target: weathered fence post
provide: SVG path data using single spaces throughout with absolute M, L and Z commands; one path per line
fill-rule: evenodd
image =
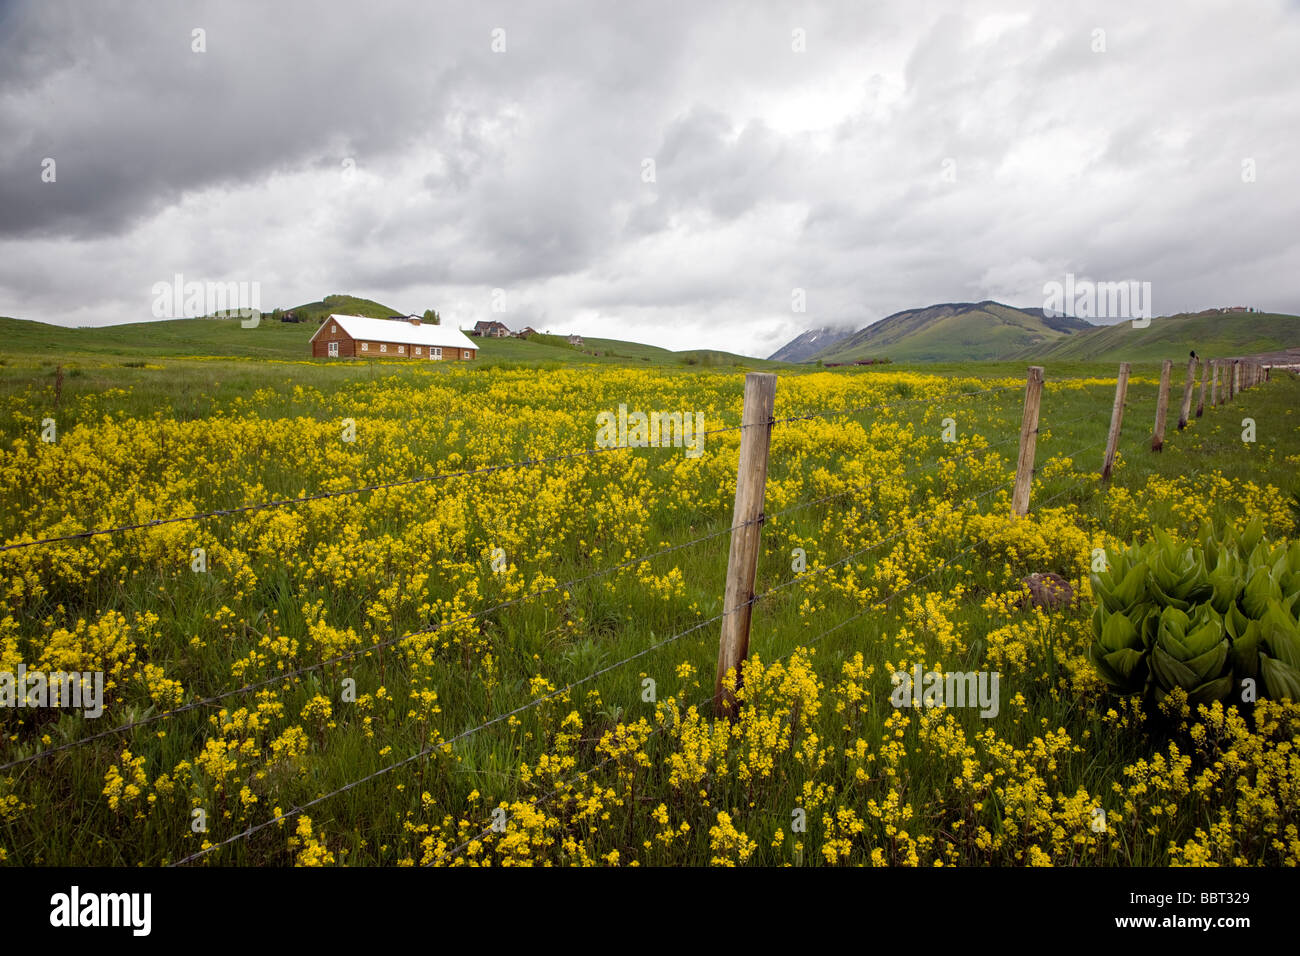
M 748 373 L 745 382 L 736 494 L 723 605 L 723 616 L 715 691 L 715 713 L 736 716 L 737 702 L 734 691 L 739 690 L 741 663 L 747 658 L 754 583 L 760 548 L 766 478 L 777 376 L 770 373 Z M 735 672 L 735 688 L 724 687 L 728 671 Z
M 1120 436 L 1130 369 L 1130 363 L 1124 361 L 1119 367 L 1116 390 L 1110 425 L 1101 474 L 1102 482 L 1109 481 L 1117 451 Z
M 1202 360 L 1200 364 L 1200 383 L 1198 403 L 1195 415 L 1198 419 L 1203 416 L 1205 405 L 1207 378 L 1209 370 L 1207 361 Z
M 1157 404 L 1155 424 L 1151 447 L 1153 451 L 1159 452 L 1163 448 L 1168 406 L 1168 396 L 1170 384 L 1172 360 L 1164 360 L 1162 367 Z
M 1220 361 L 1216 359 L 1211 362 L 1212 375 L 1211 396 L 1211 407 L 1216 407 L 1220 404 L 1219 389 L 1219 375 Z
M 1188 365 L 1183 397 L 1178 424 L 1178 430 L 1185 430 L 1190 416 L 1192 396 L 1194 387 L 1197 362 L 1196 358 L 1190 358 Z
M 1017 470 L 1012 498 L 1012 515 L 1023 516 L 1028 512 L 1036 447 L 1040 407 L 1044 378 L 1044 367 L 1032 366 L 1028 372 L 1020 438 Z
M 1233 359 L 1231 366 L 1231 371 L 1228 388 L 1228 397 L 1229 401 L 1233 400 L 1240 389 L 1240 371 L 1241 369 L 1239 360 Z

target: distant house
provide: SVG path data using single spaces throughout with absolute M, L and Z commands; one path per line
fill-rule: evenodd
M 572 345 L 579 345 L 583 344 L 583 340 L 581 336 L 577 334 L 571 334 L 567 336 L 567 342 Z
M 471 334 L 475 336 L 502 338 L 509 337 L 511 333 L 507 326 L 500 322 L 495 320 L 491 321 L 477 321 Z
M 391 358 L 442 361 L 466 361 L 475 359 L 478 347 L 458 329 L 423 322 L 419 316 L 379 319 L 350 315 L 330 314 L 310 339 L 313 358 Z
M 537 334 L 535 328 L 529 326 L 514 334 L 516 338 L 525 338 Z

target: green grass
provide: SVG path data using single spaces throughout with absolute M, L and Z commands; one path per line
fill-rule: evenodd
M 893 407 L 817 423 L 788 423 L 775 429 L 758 591 L 791 582 L 790 549 L 803 546 L 815 563 L 828 564 L 898 528 L 901 510 L 924 517 L 934 498 L 965 503 L 1011 477 L 1021 413 L 1021 390 L 910 404 L 905 382 L 892 392 Z M 402 426 L 393 443 L 368 448 L 345 478 L 368 478 L 405 444 L 418 462 L 436 462 L 466 441 L 406 434 L 411 404 L 385 400 L 386 389 L 407 388 L 411 400 L 447 387 L 449 370 L 418 363 L 371 364 L 161 358 L 156 369 L 102 356 L 67 368 L 57 412 L 63 433 L 106 420 L 140 419 L 177 438 L 176 423 L 236 418 L 336 420 L 346 413 Z M 566 602 L 533 601 L 491 615 L 480 627 L 502 679 L 485 682 L 477 661 L 444 654 L 421 679 L 438 692 L 446 738 L 532 700 L 526 679 L 540 670 L 557 686 L 579 680 L 719 611 L 727 554 L 725 536 L 652 562 L 655 574 L 682 571 L 686 595 L 666 605 L 625 574 L 611 592 L 598 581 L 577 585 Z M 273 558 L 259 558 L 257 587 L 237 600 L 228 580 L 169 569 L 159 559 L 136 575 L 86 571 L 96 582 L 51 593 L 24 612 L 30 621 L 111 606 L 160 614 L 160 636 L 149 652 L 174 663 L 194 694 L 231 687 L 231 668 L 271 625 L 298 641 L 307 631 L 301 605 L 320 599 L 334 621 L 362 629 L 381 590 L 410 582 L 383 564 L 415 544 L 396 498 L 367 517 L 364 536 L 383 542 L 352 591 L 304 584 Z M 148 728 L 18 772 L 9 790 L 36 809 L 0 824 L 0 841 L 16 864 L 156 862 L 195 847 L 183 815 L 140 822 L 107 811 L 100 793 L 104 772 L 124 745 L 148 757 L 153 774 L 193 755 L 193 743 L 209 733 L 206 710 L 172 720 L 162 740 Z M 728 528 L 735 459 L 720 456 L 678 481 L 680 452 L 649 450 L 641 454 L 600 456 L 563 506 L 580 519 L 560 530 L 521 514 L 523 578 L 577 579 L 624 558 L 620 549 L 593 558 L 589 546 L 609 531 L 596 518 L 608 508 L 622 525 L 646 515 L 645 551 Z M 425 760 L 311 809 L 316 828 L 349 863 L 391 863 L 411 841 L 401 828 L 402 813 L 421 815 L 420 795 L 427 790 L 441 813 L 468 814 L 470 791 L 480 791 L 479 808 L 545 792 L 519 782 L 518 762 L 534 762 L 548 743 L 544 706 L 525 714 L 519 726 L 487 729 L 456 745 L 460 762 Z M 1152 482 L 1221 474 L 1228 487 L 1293 486 L 1300 384 L 1287 376 L 1207 413 L 1180 434 L 1172 426 L 1162 455 L 1147 450 L 1157 388 L 1152 366 L 1134 371 L 1115 490 L 1139 496 Z M 1033 510 L 1066 509 L 1077 527 L 1122 541 L 1144 538 L 1156 527 L 1191 533 L 1195 523 L 1179 501 L 1157 498 L 1133 514 L 1095 483 L 1114 390 L 1111 364 L 1048 363 Z M 426 727 L 405 717 L 411 673 L 400 654 L 389 651 L 326 670 L 281 695 L 291 719 L 316 692 L 335 697 L 343 675 L 365 688 L 387 687 L 398 701 L 375 710 L 376 740 L 367 739 L 359 716 L 347 715 L 265 793 L 256 818 L 334 790 L 422 748 Z M 1004 679 L 1028 700 L 1024 715 L 1007 708 L 992 722 L 962 715 L 968 732 L 990 728 L 1013 746 L 1026 747 L 1045 727 L 1063 727 L 1087 749 L 1062 759 L 1056 785 L 1067 794 L 1080 785 L 1102 794 L 1130 762 L 1158 751 L 1163 739 L 1109 733 L 1079 698 L 1063 691 L 1060 661 L 1073 651 L 1087 607 L 1047 621 L 1039 650 Z M 853 596 L 827 592 L 811 623 L 800 611 L 802 587 L 788 587 L 756 607 L 751 650 L 768 663 L 856 615 L 855 622 L 817 642 L 816 667 L 829 686 L 845 660 L 862 651 L 880 678 L 908 621 L 902 599 L 868 614 Z M 581 687 L 566 708 L 585 709 L 578 770 L 597 764 L 593 741 L 621 719 L 653 718 L 654 708 L 641 700 L 642 673 L 658 679 L 660 696 L 707 697 L 716 655 L 717 628 L 713 626 Z M 755 791 L 728 779 L 709 780 L 711 807 L 683 804 L 658 773 L 638 778 L 638 795 L 690 820 L 693 837 L 656 862 L 707 864 L 708 833 L 717 809 L 730 808 L 760 845 L 756 862 L 788 863 L 791 850 L 767 845 L 802 801 L 799 768 L 788 759 L 775 779 Z M 919 556 L 900 545 L 860 559 L 863 581 L 885 553 L 927 567 L 955 558 L 923 587 L 941 596 L 960 583 L 981 595 L 1002 586 L 1007 555 L 987 542 L 967 540 L 956 522 Z M 273 496 L 314 490 L 335 473 L 299 467 L 287 446 L 274 455 L 253 449 L 209 471 L 170 461 L 175 476 L 195 480 L 194 503 L 227 505 L 224 471 L 238 468 Z M 55 406 L 54 369 L 32 357 L 0 367 L 0 448 L 30 439 L 30 424 Z M 517 389 L 546 382 L 545 367 L 536 373 L 456 378 L 462 405 L 449 412 L 443 396 L 416 410 L 469 430 L 496 403 L 531 404 Z M 870 428 L 888 423 L 908 429 L 904 476 L 858 494 L 780 516 L 785 506 L 841 486 L 845 468 L 900 449 Z M 735 424 L 742 378 L 731 369 L 693 369 L 668 352 L 652 364 L 672 373 L 654 388 L 725 401 L 725 424 Z M 928 812 L 940 812 L 951 767 L 932 757 L 912 725 L 902 786 L 921 827 Z M 994 617 L 972 601 L 955 622 L 972 639 L 947 666 L 981 667 Z M 286 863 L 285 832 L 274 826 L 216 859 L 228 863 Z M 496 418 L 495 461 L 531 454 L 532 416 Z M 933 463 L 968 449 L 976 434 L 996 445 L 991 469 L 942 477 Z M 1168 846 L 1136 830 L 1115 843 L 1111 864 L 1159 864 Z M 1024 379 L 1023 362 L 917 369 L 976 380 L 954 390 L 970 392 L 983 380 Z M 656 829 L 645 813 L 628 811 L 627 828 L 601 832 L 600 850 L 635 851 Z M 528 365 L 538 350 L 572 351 L 514 340 L 483 340 L 488 363 Z M 475 500 L 488 501 L 522 481 L 537 498 L 548 490 L 541 472 L 533 479 L 514 472 L 473 486 Z M 816 409 L 797 387 L 809 371 L 781 375 L 777 418 Z M 634 459 L 650 471 L 659 504 L 619 497 Z M 469 512 L 466 552 L 492 540 L 494 513 L 478 507 Z M 877 748 L 888 738 L 879 698 L 853 728 Z M 392 621 L 364 634 L 376 641 L 422 625 L 416 608 L 404 604 Z M 101 728 L 64 714 L 44 727 L 55 744 Z M 608 408 L 623 393 L 592 375 L 591 394 L 553 400 Z M 826 708 L 809 728 L 840 749 L 844 718 Z M 1219 522 L 1242 518 L 1241 500 L 1219 492 L 1203 503 Z M 250 548 L 247 521 L 213 522 L 213 539 Z M 210 609 L 228 601 L 238 613 L 239 631 L 217 635 Z M 841 369 L 829 382 L 895 375 L 907 367 Z M 849 766 L 837 760 L 820 779 L 855 794 Z M 1260 423 L 1258 444 L 1243 446 L 1238 422 L 1246 415 Z M 1064 553 L 1056 567 L 1016 562 L 1010 573 L 1073 570 Z M 1209 806 L 1178 821 L 1183 839 L 1204 822 Z M 958 423 L 957 447 L 939 439 L 947 416 Z M 484 579 L 483 605 L 504 597 L 491 575 Z M 550 452 L 589 444 L 590 434 L 575 434 Z M 692 664 L 702 683 L 674 677 L 681 662 Z M 668 746 L 659 736 L 646 749 L 660 759 Z M 581 708 L 591 689 L 600 691 L 600 707 Z M 1094 375 L 1103 381 L 1075 389 L 1068 381 Z M 996 827 L 997 809 L 990 805 L 978 819 Z M 978 511 L 1000 510 L 995 497 L 980 499 Z M 631 345 L 587 340 L 588 350 Z M 800 862 L 818 862 L 812 842 Z M 227 799 L 205 791 L 205 806 Z M 592 778 L 611 781 L 617 765 Z M 603 355 L 600 364 L 629 364 Z

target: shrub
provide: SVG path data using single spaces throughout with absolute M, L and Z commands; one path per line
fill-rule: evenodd
M 1191 704 L 1225 700 L 1248 685 L 1258 688 L 1258 695 L 1300 701 L 1300 627 L 1295 610 L 1300 601 L 1300 541 L 1270 544 L 1263 539 L 1263 523 L 1257 518 L 1243 531 L 1228 530 L 1220 539 L 1207 525 L 1194 542 L 1178 542 L 1159 530 L 1154 540 L 1116 555 L 1107 571 L 1091 575 L 1098 604 L 1093 616 L 1094 641 L 1088 654 L 1101 677 L 1118 694 L 1140 694 L 1157 703 L 1176 687 L 1186 691 Z M 1255 699 L 1243 692 L 1244 702 Z

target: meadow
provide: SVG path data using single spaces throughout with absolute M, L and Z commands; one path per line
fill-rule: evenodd
M 1285 375 L 1197 418 L 1150 453 L 1158 367 L 1135 365 L 1118 466 L 1109 486 L 1097 481 L 1114 389 L 1114 366 L 1048 363 L 1030 516 L 1009 513 L 1026 368 L 1019 364 L 780 371 L 750 649 L 736 722 L 714 719 L 711 702 L 736 475 L 744 368 L 632 359 L 449 367 L 333 364 L 283 359 L 79 356 L 61 371 L 33 352 L 0 367 L 0 668 L 104 672 L 105 712 L 0 710 L 0 862 L 9 865 L 1102 865 L 1295 864 L 1300 862 L 1300 704 L 1195 709 L 1172 695 L 1157 713 L 1109 693 L 1088 660 L 1093 551 L 1259 519 L 1269 540 L 1293 538 L 1299 382 Z M 632 410 L 701 413 L 710 431 L 698 459 L 677 448 L 595 448 L 597 416 L 623 404 Z M 921 670 L 999 672 L 999 709 L 893 707 L 891 674 Z M 1071 582 L 1078 600 L 1061 611 L 1022 607 L 1022 577 L 1052 571 Z M 28 546 L 24 542 L 213 511 L 211 517 Z M 1244 416 L 1257 422 L 1256 442 L 1241 441 Z

